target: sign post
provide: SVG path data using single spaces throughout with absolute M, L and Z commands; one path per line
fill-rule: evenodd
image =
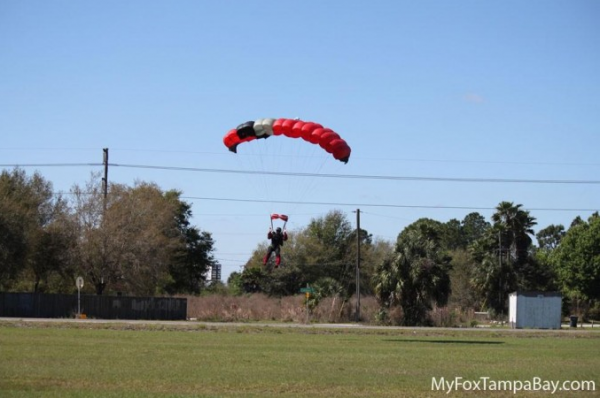
M 80 292 L 84 285 L 84 281 L 82 277 L 80 276 L 76 278 L 76 284 L 78 291 L 78 311 L 77 318 L 80 319 L 81 317 L 80 295 Z
M 310 295 L 314 293 L 314 289 L 310 287 L 308 283 L 306 288 L 301 288 L 300 291 L 301 293 L 305 293 L 306 313 L 306 323 L 309 323 L 309 307 L 308 300 L 310 299 Z

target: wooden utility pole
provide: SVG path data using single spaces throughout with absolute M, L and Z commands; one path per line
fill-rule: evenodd
M 101 253 L 101 257 L 102 265 L 99 277 L 99 279 L 97 274 L 96 277 L 93 281 L 96 288 L 96 295 L 102 295 L 105 285 L 103 274 L 107 267 L 107 255 L 106 257 L 108 243 L 106 231 L 102 227 L 103 233 L 102 232 L 103 239 Z M 103 210 L 102 215 L 102 224 L 104 227 L 107 207 L 108 181 L 108 172 L 109 148 L 103 148 L 103 157 L 104 175 L 102 179 Z
M 360 249 L 360 237 L 361 233 L 360 228 L 360 209 L 356 209 L 357 219 L 357 247 L 356 270 L 356 294 L 357 298 L 356 309 L 356 321 L 360 323 L 360 256 L 361 258 Z

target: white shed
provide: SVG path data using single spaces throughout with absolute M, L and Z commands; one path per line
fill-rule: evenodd
M 514 328 L 560 329 L 561 325 L 561 317 L 562 297 L 560 293 L 556 292 L 518 291 L 509 295 L 509 324 Z

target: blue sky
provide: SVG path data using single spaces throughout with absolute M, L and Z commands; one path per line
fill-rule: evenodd
M 193 206 L 195 225 L 213 234 L 224 279 L 242 265 L 259 243 L 265 242 L 270 212 L 290 213 L 290 229 L 296 229 L 336 208 L 347 213 L 353 223 L 355 208 L 362 208 L 361 226 L 378 238 L 393 240 L 404 227 L 423 216 L 445 222 L 477 210 L 488 219 L 497 203 L 506 200 L 521 204 L 538 220 L 538 230 L 551 224 L 569 224 L 577 214 L 585 218 L 600 207 L 600 159 L 600 3 L 596 1 L 262 1 L 105 1 L 101 2 L 1 0 L 0 5 L 0 163 L 5 168 L 17 164 L 102 163 L 102 148 L 110 149 L 110 164 L 109 181 L 132 185 L 137 180 L 154 182 L 164 189 L 179 189 Z M 316 121 L 337 131 L 353 148 L 349 164 L 332 161 L 303 142 L 275 137 L 231 155 L 222 144 L 223 134 L 240 123 L 263 117 L 288 117 Z M 430 178 L 593 181 L 587 184 L 512 183 L 387 180 L 248 175 L 214 172 L 211 169 L 273 171 Z M 98 166 L 27 166 L 28 173 L 36 170 L 53 183 L 56 191 L 68 192 L 74 184 L 83 185 Z M 125 167 L 121 165 L 159 166 L 159 169 Z M 316 202 L 330 205 L 279 202 Z

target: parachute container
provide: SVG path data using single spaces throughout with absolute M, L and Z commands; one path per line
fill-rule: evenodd
M 283 214 L 271 214 L 271 220 L 280 219 L 286 222 L 288 221 L 288 216 Z

